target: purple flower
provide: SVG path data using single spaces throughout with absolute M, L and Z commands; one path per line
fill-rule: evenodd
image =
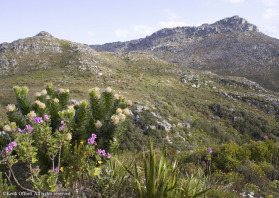
M 25 132 L 25 129 L 22 129 L 18 128 L 18 132 L 23 133 Z
M 44 116 L 44 120 L 48 120 L 49 119 L 48 115 L 45 114 Z
M 88 142 L 89 144 L 97 145 L 97 143 L 95 142 L 95 140 L 97 138 L 97 135 L 96 134 L 92 134 L 92 137 L 88 139 Z M 99 149 L 100 150 L 100 149 Z M 100 151 L 101 152 L 101 151 Z
M 106 155 L 106 154 L 105 150 L 99 149 L 98 149 L 96 153 L 101 154 L 104 156 Z
M 210 147 L 206 149 L 208 150 L 207 151 L 208 153 L 212 153 L 213 151 Z
M 12 147 L 13 146 L 8 146 L 5 148 L 6 152 L 7 154 L 8 152 L 13 150 Z
M 40 170 L 38 165 L 37 167 L 36 165 L 36 169 L 34 170 L 39 171 Z
M 92 134 L 92 138 L 94 141 L 97 137 L 97 135 L 96 134 Z
M 30 133 L 34 130 L 30 125 L 26 125 L 26 128 L 29 133 Z
M 17 143 L 16 142 L 12 142 L 8 145 L 11 147 L 17 147 Z
M 94 144 L 94 139 L 93 138 L 89 138 L 88 140 L 88 144 Z
M 37 117 L 33 119 L 33 120 L 35 124 L 40 123 L 44 122 L 43 121 L 42 117 Z
M 107 158 L 111 158 L 111 156 L 108 152 L 107 154 Z
M 104 157 L 106 154 L 105 150 L 102 150 L 101 153 Z
M 56 172 L 57 174 L 58 172 L 58 167 L 54 168 L 56 169 L 51 168 L 51 170 Z
M 59 131 L 62 131 L 63 130 L 63 126 L 60 126 L 59 129 Z
M 262 137 L 265 139 L 266 139 L 269 137 L 267 136 Z
M 61 124 L 62 125 L 66 124 L 65 123 L 62 119 Z

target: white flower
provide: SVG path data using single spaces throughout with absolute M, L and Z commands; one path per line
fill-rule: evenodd
M 45 104 L 37 100 L 36 99 L 35 104 L 37 104 L 39 107 L 40 108 L 44 109 L 46 106 Z
M 65 90 L 62 88 L 61 87 L 58 91 L 59 93 L 63 93 Z
M 27 115 L 30 119 L 31 117 L 31 119 L 36 117 L 37 116 L 35 112 L 34 111 L 30 111 Z
M 55 103 L 59 103 L 59 101 L 56 97 L 55 99 L 53 99 L 54 104 Z
M 128 100 L 127 103 L 127 105 L 132 106 L 133 104 L 131 100 Z
M 121 113 L 120 115 L 119 113 L 119 117 L 120 121 L 124 121 L 126 119 L 126 115 Z
M 117 125 L 119 122 L 119 116 L 115 115 L 114 114 L 111 118 L 114 125 Z
M 115 100 L 119 100 L 119 94 L 115 94 L 114 97 Z
M 46 99 L 49 100 L 50 98 L 49 94 L 48 96 L 47 94 Z
M 41 93 L 40 92 L 36 92 L 35 95 L 36 97 L 40 97 L 41 95 Z
M 70 105 L 69 104 L 68 109 L 74 109 L 74 105 Z
M 97 99 L 100 99 L 100 93 L 96 93 L 96 95 L 95 95 Z
M 72 134 L 71 133 L 67 133 L 66 141 L 67 140 L 69 140 L 69 142 L 72 138 Z
M 43 109 L 47 106 L 45 104 L 41 102 L 39 105 L 40 106 L 38 107 Z
M 125 115 L 130 115 L 130 110 L 127 108 L 126 107 L 123 111 Z
M 46 95 L 47 94 L 47 90 L 45 89 L 41 91 L 42 96 L 43 95 Z
M 11 131 L 11 127 L 8 125 L 4 125 L 3 130 L 7 132 Z
M 95 122 L 95 126 L 98 130 L 99 129 L 102 127 L 102 124 L 98 119 L 96 123 Z
M 109 87 L 108 86 L 105 90 L 105 92 L 110 93 L 112 92 L 112 89 Z
M 15 110 L 15 105 L 13 104 L 8 104 L 10 105 L 7 105 L 6 109 L 9 113 L 10 112 Z
M 101 91 L 100 90 L 98 87 L 96 87 L 92 89 L 95 90 L 97 92 Z
M 69 93 L 69 89 L 67 89 L 63 90 L 67 93 Z
M 118 114 L 122 113 L 122 109 L 120 108 L 119 107 L 116 111 L 117 115 Z

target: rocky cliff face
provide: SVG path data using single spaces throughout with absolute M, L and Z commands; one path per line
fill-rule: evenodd
M 145 38 L 126 42 L 120 42 L 101 45 L 92 45 L 91 47 L 98 51 L 124 52 L 137 51 L 144 51 L 152 53 L 160 58 L 175 64 L 179 66 L 202 70 L 209 70 L 219 74 L 232 75 L 246 77 L 259 83 L 267 88 L 279 91 L 279 40 L 267 36 L 259 32 L 257 27 L 241 17 L 234 16 L 229 18 L 224 19 L 212 24 L 206 24 L 196 27 L 186 27 L 168 28 L 160 30 Z

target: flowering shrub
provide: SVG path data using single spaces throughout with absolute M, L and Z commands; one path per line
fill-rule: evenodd
M 132 105 L 131 101 L 127 101 L 122 97 L 118 95 L 114 95 L 111 88 L 107 88 L 102 94 L 98 88 L 89 90 L 90 102 L 84 100 L 73 105 L 69 105 L 69 90 L 65 89 L 55 90 L 51 84 L 47 84 L 46 89 L 35 94 L 36 100 L 32 103 L 27 97 L 28 87 L 14 87 L 17 104 L 9 104 L 7 107 L 7 115 L 9 122 L 3 123 L 0 127 L 5 133 L 5 138 L 2 134 L 0 143 L 2 148 L 1 153 L 0 163 L 5 164 L 16 184 L 24 190 L 33 192 L 38 191 L 57 191 L 57 183 L 63 184 L 65 188 L 74 189 L 79 195 L 82 184 L 92 177 L 100 176 L 101 172 L 99 167 L 112 156 L 109 152 L 113 152 L 118 146 L 127 121 L 130 111 L 126 106 Z M 14 174 L 12 167 L 18 163 L 24 164 L 29 170 L 29 176 L 28 180 L 33 183 L 33 189 L 28 189 L 18 182 L 17 175 Z

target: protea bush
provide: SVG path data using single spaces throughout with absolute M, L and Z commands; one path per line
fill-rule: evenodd
M 130 112 L 127 105 L 132 105 L 131 101 L 127 101 L 123 97 L 113 93 L 112 89 L 108 87 L 103 93 L 99 88 L 94 88 L 89 90 L 89 103 L 85 100 L 73 104 L 69 104 L 69 89 L 55 89 L 52 84 L 47 84 L 46 89 L 35 94 L 36 99 L 33 103 L 27 98 L 28 87 L 13 87 L 16 98 L 16 105 L 10 103 L 7 107 L 7 116 L 9 121 L 1 124 L 0 129 L 2 131 L 0 139 L 1 153 L 0 163 L 5 165 L 10 174 L 10 178 L 19 188 L 32 192 L 57 191 L 57 184 L 61 184 L 66 189 L 72 189 L 73 193 L 79 194 L 82 188 L 92 177 L 99 177 L 101 173 L 100 166 L 110 159 L 112 153 L 117 149 L 127 122 Z M 15 165 L 23 166 L 28 169 L 28 175 L 29 187 L 19 182 L 18 176 L 15 173 L 14 169 Z

